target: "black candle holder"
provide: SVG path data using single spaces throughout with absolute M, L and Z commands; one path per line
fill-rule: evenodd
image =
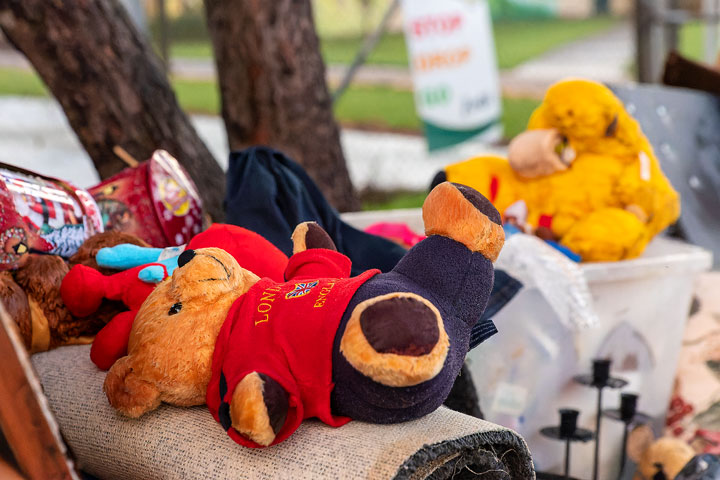
M 620 398 L 620 406 L 616 409 L 608 409 L 603 412 L 604 416 L 617 421 L 621 421 L 624 425 L 624 429 L 622 445 L 621 457 L 619 473 L 621 477 L 625 468 L 626 460 L 627 438 L 631 425 L 646 424 L 651 423 L 652 419 L 649 415 L 637 411 L 637 405 L 638 395 L 631 393 L 621 393 Z
M 602 392 L 604 388 L 609 388 L 616 389 L 624 387 L 628 382 L 623 379 L 610 376 L 611 359 L 594 359 L 593 364 L 592 373 L 575 376 L 574 381 L 580 384 L 591 387 L 596 388 L 598 392 L 596 414 L 595 448 L 594 452 L 593 475 L 593 480 L 598 480 L 599 460 L 599 452 L 602 410 Z
M 564 467 L 564 478 L 569 480 L 570 450 L 571 443 L 578 442 L 586 442 L 591 440 L 595 437 L 591 431 L 577 427 L 577 419 L 580 411 L 573 409 L 560 409 L 560 426 L 544 427 L 539 432 L 544 436 L 552 439 L 565 441 L 566 445 Z

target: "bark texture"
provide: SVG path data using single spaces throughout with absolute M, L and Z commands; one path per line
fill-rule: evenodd
M 111 151 L 118 144 L 140 161 L 147 159 L 155 149 L 162 148 L 171 153 L 186 168 L 198 187 L 206 210 L 216 222 L 223 220 L 222 203 L 225 185 L 223 172 L 192 126 L 188 118 L 180 108 L 159 60 L 145 39 L 137 31 L 117 0 L 0 0 L 0 27 L 10 42 L 26 55 L 64 110 L 70 124 L 90 156 L 101 178 L 107 178 L 127 166 Z
M 319 41 L 314 27 L 310 0 L 205 0 L 208 26 L 213 43 L 222 101 L 222 111 L 231 150 L 261 144 L 282 150 L 302 165 L 334 206 L 342 211 L 355 210 L 359 205 L 348 173 L 340 143 L 339 130 L 332 113 L 332 104 L 325 78 L 325 68 L 319 49 Z

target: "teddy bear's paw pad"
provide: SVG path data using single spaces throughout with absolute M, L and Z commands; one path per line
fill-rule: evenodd
M 322 227 L 315 222 L 303 222 L 296 227 L 292 235 L 293 247 L 293 253 L 298 253 L 309 249 L 320 248 L 338 251 L 332 239 Z
M 233 428 L 242 435 L 263 446 L 267 446 L 271 444 L 284 424 L 287 416 L 289 405 L 288 394 L 279 383 L 265 374 L 254 372 L 247 375 L 239 382 L 234 390 L 230 406 L 230 414 Z
M 423 217 L 426 235 L 439 235 L 451 238 L 461 243 L 472 251 L 481 253 L 492 262 L 496 259 L 504 243 L 504 233 L 501 216 L 489 200 L 475 190 L 464 185 L 448 182 L 444 182 L 433 189 L 426 199 L 423 206 Z
M 449 346 L 449 342 L 440 313 L 434 305 L 421 296 L 406 292 L 396 292 L 370 299 L 358 304 L 354 309 L 341 340 L 340 350 L 348 361 L 355 369 L 379 383 L 394 387 L 405 387 L 419 384 L 436 376 L 443 367 Z

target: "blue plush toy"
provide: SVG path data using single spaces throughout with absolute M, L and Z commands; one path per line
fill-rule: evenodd
M 141 270 L 138 275 L 139 280 L 149 283 L 158 283 L 168 276 L 177 268 L 179 255 L 184 251 L 185 246 L 162 248 L 142 247 L 130 244 L 121 244 L 113 247 L 100 249 L 96 256 L 96 261 L 100 266 L 119 270 L 124 270 L 151 263 L 159 263 L 165 266 L 165 270 L 160 265 L 151 265 Z

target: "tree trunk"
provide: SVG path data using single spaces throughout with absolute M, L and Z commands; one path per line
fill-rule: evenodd
M 332 104 L 325 80 L 325 68 L 319 49 L 319 41 L 314 28 L 310 0 L 205 0 L 208 26 L 213 43 L 222 100 L 222 111 L 231 150 L 258 144 L 264 144 L 282 150 L 302 164 L 332 204 L 340 210 L 356 210 L 359 206 L 347 169 L 340 143 L 339 130 L 332 113 Z
M 29 0 L 0 0 L 0 27 L 11 43 L 26 55 L 64 110 L 69 122 L 91 158 L 101 178 L 107 178 L 127 166 L 111 152 L 114 146 L 119 145 L 139 160 L 147 159 L 155 149 L 162 148 L 171 153 L 186 168 L 198 187 L 206 210 L 216 222 L 223 219 L 224 174 L 180 108 L 159 61 L 146 40 L 136 30 L 119 2 L 111 0 L 69 0 L 65 1 Z

